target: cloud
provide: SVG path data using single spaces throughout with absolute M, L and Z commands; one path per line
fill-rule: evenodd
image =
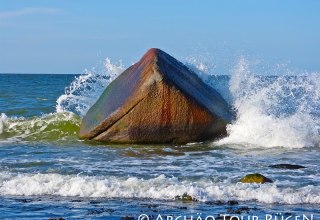
M 0 11 L 0 19 L 6 19 L 11 18 L 20 17 L 28 15 L 37 14 L 54 14 L 60 12 L 60 9 L 54 8 L 39 8 L 33 7 L 35 8 L 25 8 L 16 10 L 8 11 Z

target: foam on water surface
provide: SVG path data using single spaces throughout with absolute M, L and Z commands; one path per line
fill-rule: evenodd
M 232 199 L 240 201 L 256 201 L 264 203 L 297 204 L 303 203 L 320 204 L 320 190 L 319 186 L 308 186 L 297 189 L 291 188 L 282 188 L 277 186 L 277 183 L 260 185 L 254 184 L 230 183 L 215 183 L 209 180 L 205 179 L 195 182 L 188 180 L 180 180 L 174 177 L 169 178 L 164 175 L 161 175 L 154 178 L 148 179 L 132 177 L 116 177 L 112 176 L 104 177 L 92 177 L 77 175 L 43 174 L 21 174 L 16 176 L 4 173 L 0 173 L 0 195 L 7 195 L 32 196 L 48 196 L 52 195 L 57 196 L 90 197 L 119 198 L 148 198 L 162 200 L 174 200 L 176 196 L 186 193 L 201 201 L 211 201 L 222 200 L 226 201 Z

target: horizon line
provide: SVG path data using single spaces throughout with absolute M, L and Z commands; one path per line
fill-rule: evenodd
M 7 74 L 7 75 L 11 74 L 15 74 L 19 75 L 17 74 L 23 75 L 21 74 L 32 75 L 80 75 L 83 73 L 49 73 L 33 72 L 35 73 L 29 72 L 0 72 L 0 74 Z

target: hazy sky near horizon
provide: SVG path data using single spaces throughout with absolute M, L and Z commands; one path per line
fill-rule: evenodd
M 139 0 L 135 1 L 127 0 L 79 0 L 75 1 L 57 0 L 0 0 L 0 73 L 82 73 L 85 68 L 89 69 L 108 56 L 113 60 L 123 59 L 124 64 L 130 64 L 138 60 L 149 47 L 158 47 L 178 58 L 196 55 L 201 57 L 210 56 L 214 59 L 230 60 L 239 55 L 246 55 L 259 58 L 272 63 L 287 63 L 294 68 L 310 71 L 320 71 L 320 1 L 314 0 L 303 1 L 293 0 L 232 0 L 217 1 L 213 0 L 154 0 Z

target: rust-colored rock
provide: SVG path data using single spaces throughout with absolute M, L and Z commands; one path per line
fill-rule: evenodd
M 133 65 L 126 70 L 108 86 L 97 102 L 93 105 L 83 119 L 80 130 L 80 137 L 86 139 L 91 139 L 113 143 L 182 143 L 203 141 L 210 140 L 223 136 L 226 132 L 226 125 L 232 120 L 233 116 L 229 107 L 220 94 L 200 80 L 198 76 L 181 63 L 166 53 L 158 49 L 150 49 L 142 58 L 139 62 Z

